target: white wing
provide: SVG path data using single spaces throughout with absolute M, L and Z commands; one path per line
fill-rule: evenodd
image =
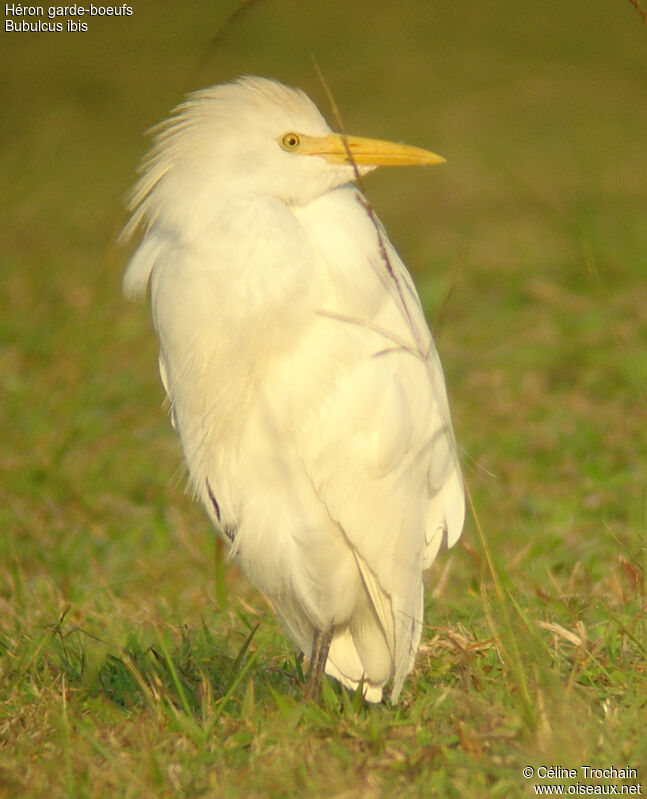
M 313 421 L 305 447 L 306 468 L 316 492 L 352 547 L 371 606 L 350 625 L 350 630 L 334 639 L 330 654 L 333 673 L 354 683 L 357 678 L 357 653 L 363 664 L 384 658 L 386 648 L 393 664 L 393 700 L 397 699 L 404 678 L 412 667 L 422 628 L 422 570 L 431 564 L 444 537 L 450 547 L 459 538 L 464 518 L 463 489 L 440 364 L 411 279 L 383 230 L 377 231 L 353 189 L 346 188 L 325 196 L 300 216 L 326 263 L 335 289 L 333 309 L 320 309 L 329 326 L 329 340 L 347 351 L 355 349 L 357 356 L 346 368 Z

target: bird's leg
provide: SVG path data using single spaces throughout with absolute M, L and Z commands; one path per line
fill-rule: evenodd
M 307 679 L 303 697 L 307 700 L 318 698 L 325 667 L 332 638 L 332 631 L 323 632 L 315 629 Z

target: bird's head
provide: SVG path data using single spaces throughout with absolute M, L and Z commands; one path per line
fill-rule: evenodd
M 381 165 L 438 164 L 445 159 L 424 149 L 401 144 L 334 133 L 310 99 L 302 92 L 266 78 L 244 77 L 230 83 L 216 86 L 191 94 L 156 131 L 153 148 L 143 163 L 143 173 L 133 192 L 130 205 L 133 215 L 125 231 L 128 235 L 141 221 L 151 226 L 162 220 L 173 227 L 198 226 L 202 218 L 205 224 L 221 204 L 240 198 L 270 197 L 291 205 L 304 205 L 321 195 Z

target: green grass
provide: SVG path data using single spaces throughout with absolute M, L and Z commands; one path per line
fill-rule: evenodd
M 630 2 L 603 0 L 480 3 L 259 1 L 212 46 L 208 45 L 236 3 L 135 2 L 131 19 L 94 22 L 86 35 L 2 34 L 0 193 L 0 797 L 509 797 L 534 795 L 533 786 L 558 780 L 523 779 L 525 765 L 629 767 L 647 775 L 646 575 L 647 221 L 644 204 L 647 179 L 647 29 Z M 122 301 L 119 284 L 127 255 L 114 242 L 124 218 L 122 199 L 146 145 L 140 132 L 163 117 L 184 91 L 251 71 L 303 86 L 326 108 L 311 54 L 327 77 L 349 132 L 411 141 L 448 157 L 443 169 L 379 172 L 367 181 L 371 200 L 416 278 L 443 357 L 466 477 L 476 510 L 457 549 L 441 555 L 428 576 L 425 640 L 399 706 L 368 707 L 330 682 L 319 704 L 301 702 L 302 666 L 264 599 L 224 560 L 203 512 L 185 496 L 179 449 L 163 411 L 148 310 Z

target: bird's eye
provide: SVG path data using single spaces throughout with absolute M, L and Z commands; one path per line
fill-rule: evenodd
M 281 139 L 281 145 L 283 149 L 289 152 L 296 151 L 299 147 L 301 142 L 298 134 L 290 132 L 285 134 Z

